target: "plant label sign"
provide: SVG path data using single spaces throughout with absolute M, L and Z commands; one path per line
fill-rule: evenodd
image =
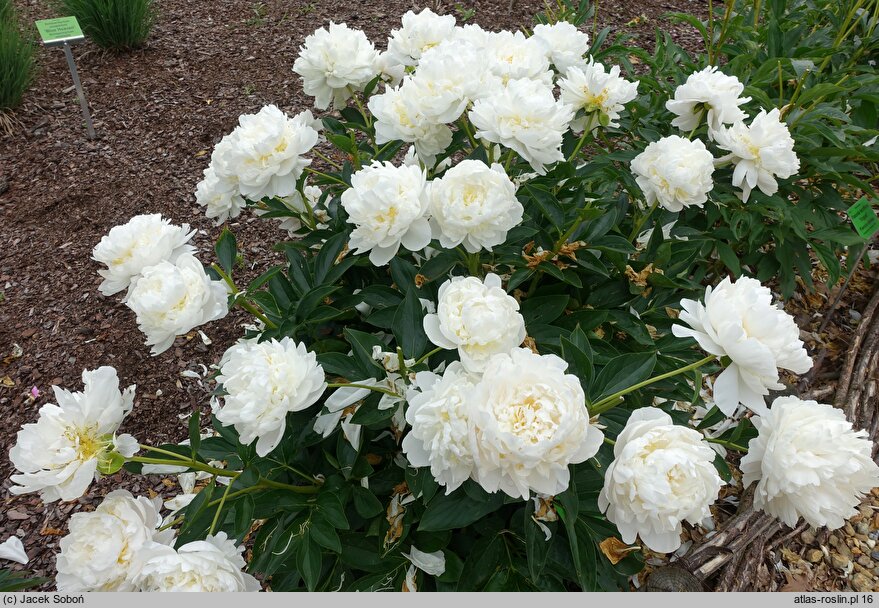
M 879 220 L 867 197 L 862 197 L 846 211 L 858 234 L 865 239 L 871 238 L 879 229 Z
M 43 42 L 46 46 L 56 46 L 83 40 L 84 36 L 78 23 L 76 17 L 70 16 L 43 20 L 39 20 L 35 22 L 39 33 Z

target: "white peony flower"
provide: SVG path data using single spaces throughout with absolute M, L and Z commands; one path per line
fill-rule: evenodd
M 732 361 L 714 382 L 714 396 L 717 407 L 730 417 L 740 402 L 758 414 L 765 414 L 767 410 L 764 399 L 770 390 L 781 390 L 785 386 L 779 382 L 778 367 L 800 374 L 808 371 L 813 365 L 799 337 L 799 330 L 791 316 L 773 304 L 770 290 L 752 278 L 744 276 L 733 282 L 727 277 L 714 290 L 710 286 L 706 289 L 705 304 L 684 298 L 679 320 L 690 326 L 673 325 L 673 335 L 680 337 L 693 337 L 706 352 L 719 357 L 729 357 Z
M 702 207 L 707 200 L 708 194 L 713 187 L 712 175 L 714 170 L 713 157 L 700 140 L 691 141 L 681 137 L 672 135 L 651 143 L 631 161 L 631 169 L 635 175 L 637 184 L 643 192 L 648 204 L 658 203 L 668 211 L 677 212 L 687 207 L 693 206 Z
M 459 362 L 453 362 L 441 376 L 431 372 L 417 372 L 414 386 L 407 395 L 406 421 L 413 427 L 403 440 L 402 447 L 410 464 L 414 467 L 430 467 L 432 477 L 441 485 L 445 486 L 447 494 L 455 490 L 470 477 L 473 471 L 473 429 L 469 422 L 467 400 L 472 393 L 476 381 Z
M 219 225 L 231 218 L 236 218 L 246 206 L 246 202 L 240 193 L 237 177 L 233 176 L 218 176 L 215 167 L 212 165 L 203 171 L 203 178 L 197 186 L 195 194 L 197 204 L 204 207 L 206 217 L 215 220 L 215 225 Z M 213 153 L 218 158 L 231 153 L 229 140 L 219 142 Z
M 274 105 L 267 105 L 255 114 L 242 115 L 235 130 L 216 146 L 211 159 L 211 164 L 216 174 L 221 178 L 237 182 L 240 195 L 257 202 L 264 197 L 283 197 L 292 195 L 296 190 L 296 183 L 304 170 L 312 161 L 302 157 L 317 144 L 319 137 L 319 124 L 308 110 L 291 118 Z
M 255 339 L 242 340 L 225 351 L 220 363 L 220 373 L 216 379 L 227 394 L 222 397 L 222 406 L 214 415 L 225 426 L 234 425 L 242 444 L 247 445 L 257 439 L 256 451 L 259 456 L 265 456 L 278 446 L 285 431 L 287 413 L 304 410 L 316 402 L 326 388 L 323 369 L 317 362 L 315 354 L 308 351 L 303 343 L 297 343 L 287 336 L 279 341 L 275 339 L 259 342 Z
M 108 494 L 94 512 L 77 512 L 69 519 L 69 534 L 60 540 L 60 552 L 57 557 L 57 570 L 56 583 L 59 592 L 115 591 L 136 591 L 133 579 L 138 575 L 144 552 L 154 545 L 167 546 L 174 538 L 174 530 L 157 531 L 162 522 L 159 510 L 162 502 L 158 498 L 151 500 L 144 497 L 135 497 L 125 490 L 117 490 Z
M 403 83 L 402 93 L 414 108 L 432 124 L 441 124 L 454 122 L 462 115 L 469 102 L 484 92 L 486 79 L 486 63 L 476 48 L 471 45 L 457 41 L 446 41 L 425 53 L 415 73 Z
M 684 84 L 677 87 L 673 99 L 666 102 L 666 108 L 677 116 L 670 124 L 688 133 L 694 130 L 703 120 L 707 119 L 709 140 L 725 124 L 734 124 L 748 117 L 739 107 L 752 99 L 750 97 L 740 98 L 745 86 L 734 76 L 729 76 L 721 72 L 714 66 L 709 66 L 690 75 Z
M 454 277 L 439 286 L 437 313 L 426 315 L 423 321 L 425 332 L 433 344 L 446 349 L 457 349 L 464 367 L 473 372 L 481 372 L 494 354 L 508 352 L 522 343 L 526 336 L 524 320 L 519 311 L 519 303 L 502 289 L 500 277 L 490 272 L 483 281 L 476 277 Z
M 488 69 L 499 79 L 499 85 L 506 85 L 511 81 L 519 79 L 532 80 L 538 82 L 551 90 L 553 74 L 550 67 L 545 44 L 536 37 L 526 38 L 523 33 L 519 31 L 513 32 L 504 30 L 487 34 L 484 41 L 483 52 Z M 487 94 L 495 94 L 490 89 Z
M 452 132 L 448 126 L 431 121 L 423 114 L 419 99 L 413 94 L 412 88 L 404 85 L 396 88 L 387 88 L 384 93 L 372 96 L 367 105 L 375 119 L 376 143 L 380 144 L 397 140 L 415 144 L 418 155 L 427 165 L 433 165 L 436 156 L 444 151 L 452 141 Z
M 455 33 L 455 18 L 450 15 L 438 15 L 426 8 L 417 14 L 410 10 L 405 13 L 402 18 L 402 27 L 392 31 L 388 43 L 388 54 L 399 63 L 406 66 L 417 66 L 423 53 L 436 46 L 444 40 L 451 39 Z
M 323 27 L 306 37 L 304 45 L 300 47 L 300 54 L 294 63 L 293 70 L 302 77 L 304 92 L 308 95 L 315 97 L 315 106 L 319 109 L 326 109 L 332 104 L 335 109 L 342 108 L 355 91 L 361 91 L 382 69 L 379 59 L 379 53 L 361 30 L 351 29 L 345 23 L 337 24 L 331 21 L 328 29 Z
M 444 174 L 442 178 L 431 181 L 430 198 L 431 222 L 434 228 L 434 235 L 443 247 L 450 249 L 462 244 L 468 252 L 474 253 L 482 249 L 491 251 L 492 247 L 503 243 L 509 230 L 521 223 L 523 215 L 523 207 L 516 197 L 516 188 L 500 164 L 495 163 L 490 167 L 478 160 L 463 160 Z
M 585 396 L 578 377 L 565 373 L 568 363 L 554 355 L 539 355 L 526 348 L 516 348 L 508 353 L 496 355 L 489 360 L 482 379 L 474 390 L 470 401 L 470 418 L 475 429 L 475 479 L 488 493 L 500 490 L 513 497 L 521 497 L 527 500 L 531 492 L 547 495 L 556 495 L 566 490 L 571 479 L 568 465 L 582 462 L 596 454 L 603 442 L 603 433 L 595 426 L 591 425 L 585 403 Z
M 75 393 L 53 386 L 57 404 L 47 404 L 40 407 L 38 422 L 25 424 L 17 434 L 17 442 L 9 451 L 11 462 L 21 474 L 10 476 L 11 481 L 20 485 L 9 488 L 12 495 L 39 491 L 43 501 L 73 500 L 83 495 L 98 474 L 99 468 L 108 466 L 113 452 L 126 457 L 133 456 L 139 447 L 131 435 L 114 435 L 133 406 L 135 385 L 120 392 L 115 368 L 105 366 L 91 371 L 83 370 L 84 391 Z
M 476 101 L 468 116 L 477 129 L 476 136 L 494 143 L 499 143 L 517 152 L 540 174 L 545 174 L 545 166 L 565 159 L 561 151 L 562 139 L 573 117 L 573 108 L 555 99 L 550 87 L 531 79 L 511 80 L 505 88 L 498 90 L 490 96 Z
M 22 541 L 18 537 L 13 535 L 6 540 L 0 543 L 0 559 L 12 561 L 25 565 L 29 562 L 29 557 L 25 551 Z
M 743 202 L 747 202 L 753 188 L 757 187 L 765 194 L 770 196 L 777 192 L 778 186 L 775 177 L 788 178 L 799 170 L 800 162 L 793 149 L 795 143 L 789 132 L 787 125 L 780 121 L 779 109 L 773 109 L 768 114 L 763 110 L 753 119 L 750 125 L 738 123 L 729 128 L 720 129 L 715 135 L 718 146 L 731 152 L 729 156 L 735 166 L 732 181 L 733 185 L 742 189 L 740 196 Z
M 144 269 L 142 274 L 133 281 L 125 304 L 135 313 L 139 329 L 147 336 L 146 344 L 152 346 L 151 353 L 157 355 L 171 347 L 176 336 L 185 334 L 199 325 L 222 318 L 228 313 L 227 297 L 228 289 L 224 282 L 211 280 L 196 257 L 187 254 L 179 257 L 175 263 L 165 262 Z
M 375 163 L 358 171 L 351 178 L 352 187 L 341 195 L 341 204 L 349 216 L 348 221 L 356 226 L 351 235 L 349 245 L 355 253 L 370 252 L 369 259 L 376 266 L 386 265 L 402 246 L 411 251 L 421 250 L 430 243 L 431 233 L 426 214 L 429 202 L 426 190 L 426 175 L 418 166 L 395 167 L 389 162 Z
M 767 413 L 751 419 L 760 434 L 749 442 L 748 453 L 740 460 L 744 487 L 757 482 L 753 505 L 793 527 L 801 516 L 813 527 L 841 528 L 846 520 L 855 515 L 861 498 L 874 487 L 879 486 L 879 468 L 871 457 L 872 445 L 865 430 L 855 431 L 842 410 L 814 401 L 805 401 L 795 397 L 778 397 Z
M 106 265 L 107 269 L 98 271 L 104 279 L 99 288 L 102 294 L 108 296 L 127 289 L 132 278 L 140 274 L 143 269 L 163 261 L 175 261 L 180 255 L 194 253 L 195 249 L 189 242 L 195 231 L 190 231 L 188 223 L 178 226 L 173 225 L 159 214 L 133 216 L 126 224 L 113 227 L 94 248 L 91 258 Z
M 590 131 L 600 125 L 618 127 L 619 112 L 624 109 L 624 105 L 637 97 L 638 82 L 629 82 L 620 76 L 620 66 L 613 66 L 608 73 L 602 64 L 590 60 L 586 64 L 570 67 L 565 73 L 565 77 L 559 81 L 562 101 L 578 111 L 583 110 L 583 115 L 576 118 L 572 123 L 572 128 L 577 132 Z
M 138 589 L 147 592 L 255 592 L 261 589 L 259 582 L 252 576 L 242 571 L 246 564 L 241 554 L 244 550 L 243 546 L 238 547 L 223 531 L 214 536 L 209 536 L 203 541 L 190 542 L 177 549 L 169 546 L 154 544 L 142 553 L 143 563 L 135 580 Z
M 588 35 L 578 30 L 576 26 L 566 21 L 560 21 L 554 24 L 539 24 L 534 27 L 533 37 L 544 45 L 549 59 L 559 73 L 564 73 L 572 66 L 580 63 L 589 49 L 589 39 Z
M 598 500 L 598 506 L 618 529 L 624 543 L 634 544 L 637 535 L 650 550 L 665 553 L 675 551 L 680 546 L 681 521 L 697 524 L 711 515 L 709 507 L 716 499 L 723 482 L 713 464 L 715 453 L 703 440 L 699 432 L 683 426 L 674 425 L 669 415 L 654 407 L 644 407 L 634 411 L 617 439 L 614 448 L 614 460 L 605 474 L 604 485 Z

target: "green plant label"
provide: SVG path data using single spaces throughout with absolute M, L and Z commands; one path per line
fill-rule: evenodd
M 42 20 L 35 21 L 36 26 L 44 44 L 57 44 L 80 40 L 84 38 L 82 31 L 75 17 L 71 16 Z
M 863 197 L 847 210 L 847 213 L 858 234 L 865 239 L 868 239 L 879 230 L 879 219 L 867 197 Z

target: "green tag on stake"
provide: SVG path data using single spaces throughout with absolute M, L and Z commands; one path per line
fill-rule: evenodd
M 84 38 L 82 31 L 75 17 L 71 16 L 42 20 L 35 21 L 36 26 L 44 44 L 50 45 L 79 40 Z
M 859 235 L 865 239 L 868 239 L 879 230 L 879 219 L 873 209 L 871 204 L 866 197 L 863 197 L 848 209 L 847 213 L 852 223 Z

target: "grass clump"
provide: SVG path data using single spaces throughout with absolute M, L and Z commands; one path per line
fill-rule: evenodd
M 35 51 L 33 39 L 20 31 L 18 21 L 11 0 L 0 0 L 0 109 L 10 109 L 19 105 L 25 92 L 31 83 L 34 72 L 34 57 Z
M 67 13 L 76 17 L 84 33 L 101 47 L 117 51 L 125 51 L 142 46 L 149 34 L 154 21 L 155 14 L 152 0 L 62 0 L 62 4 Z

